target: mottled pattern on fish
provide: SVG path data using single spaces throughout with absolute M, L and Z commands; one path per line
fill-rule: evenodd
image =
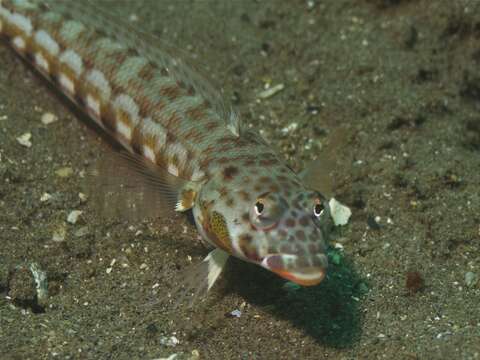
M 35 67 L 89 114 L 93 119 L 130 152 L 142 157 L 155 166 L 184 181 L 175 191 L 178 195 L 177 210 L 192 209 L 198 229 L 206 241 L 227 253 L 260 265 L 284 277 L 305 285 L 317 284 L 323 278 L 327 264 L 321 220 L 326 216 L 327 208 L 325 200 L 320 194 L 304 185 L 301 178 L 290 169 L 257 133 L 242 126 L 237 115 L 224 104 L 220 95 L 180 60 L 163 51 L 159 45 L 141 40 L 120 25 L 99 15 L 92 6 L 84 2 L 19 0 L 0 0 L 0 33 L 17 52 L 31 62 Z

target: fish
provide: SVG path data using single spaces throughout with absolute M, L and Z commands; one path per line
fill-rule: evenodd
M 123 182 L 130 185 L 113 191 L 121 196 L 138 188 L 147 193 L 138 204 L 124 211 L 142 216 L 144 212 L 159 217 L 172 211 L 181 212 L 191 211 L 197 229 L 203 241 L 212 249 L 203 261 L 193 267 L 187 287 L 199 296 L 208 293 L 221 274 L 230 255 L 257 265 L 301 286 L 315 286 L 325 278 L 328 266 L 327 241 L 329 236 L 330 210 L 327 196 L 315 187 L 315 178 L 324 174 L 320 164 L 314 163 L 314 171 L 295 172 L 259 133 L 242 123 L 240 116 L 215 88 L 185 61 L 169 51 L 168 44 L 131 28 L 100 10 L 93 3 L 58 0 L 0 0 L 0 36 L 16 52 L 82 110 L 104 131 L 120 145 L 119 158 L 127 165 L 110 166 L 110 173 L 98 175 L 110 190 L 112 184 Z M 123 168 L 132 169 L 138 176 L 123 175 Z

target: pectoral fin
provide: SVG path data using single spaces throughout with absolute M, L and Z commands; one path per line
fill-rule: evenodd
M 229 257 L 229 254 L 220 249 L 216 248 L 208 254 L 202 262 L 186 269 L 180 276 L 183 278 L 181 284 L 172 291 L 169 295 L 169 297 L 173 302 L 177 306 L 187 302 L 191 307 L 198 300 L 205 298 L 208 292 L 218 279 L 226 264 Z
M 97 163 L 94 169 L 88 173 L 87 193 L 101 214 L 109 218 L 120 218 L 134 220 L 172 215 L 175 210 L 184 211 L 192 207 L 199 184 L 171 175 L 168 171 L 140 156 L 123 151 L 118 152 L 112 150 L 105 152 L 104 156 Z

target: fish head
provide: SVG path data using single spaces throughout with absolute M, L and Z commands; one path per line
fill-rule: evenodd
M 254 263 L 288 280 L 304 286 L 311 286 L 320 283 L 325 276 L 328 263 L 326 252 L 326 239 L 328 235 L 329 209 L 327 199 L 316 191 L 305 188 L 293 172 L 288 176 L 277 177 L 270 173 L 266 173 L 255 183 L 240 181 L 230 188 L 218 183 L 214 186 L 205 186 L 200 193 L 194 211 L 194 217 L 201 235 L 210 243 L 241 259 Z
M 326 243 L 328 216 L 328 204 L 326 200 L 321 194 L 304 189 L 299 189 L 289 197 L 279 193 L 273 193 L 261 194 L 257 199 L 250 212 L 250 222 L 255 231 L 255 236 L 263 238 L 263 242 L 267 244 L 266 254 L 262 254 L 259 265 L 271 271 L 284 278 L 304 286 L 311 286 L 320 283 L 324 278 L 328 264 L 326 253 Z

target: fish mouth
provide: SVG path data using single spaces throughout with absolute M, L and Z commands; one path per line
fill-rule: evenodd
M 295 264 L 298 259 L 298 255 L 282 254 L 272 254 L 267 256 L 261 261 L 261 266 L 269 270 L 286 279 L 302 286 L 314 286 L 319 284 L 325 277 L 328 264 L 327 257 L 323 254 L 316 255 L 322 265 L 295 267 Z

